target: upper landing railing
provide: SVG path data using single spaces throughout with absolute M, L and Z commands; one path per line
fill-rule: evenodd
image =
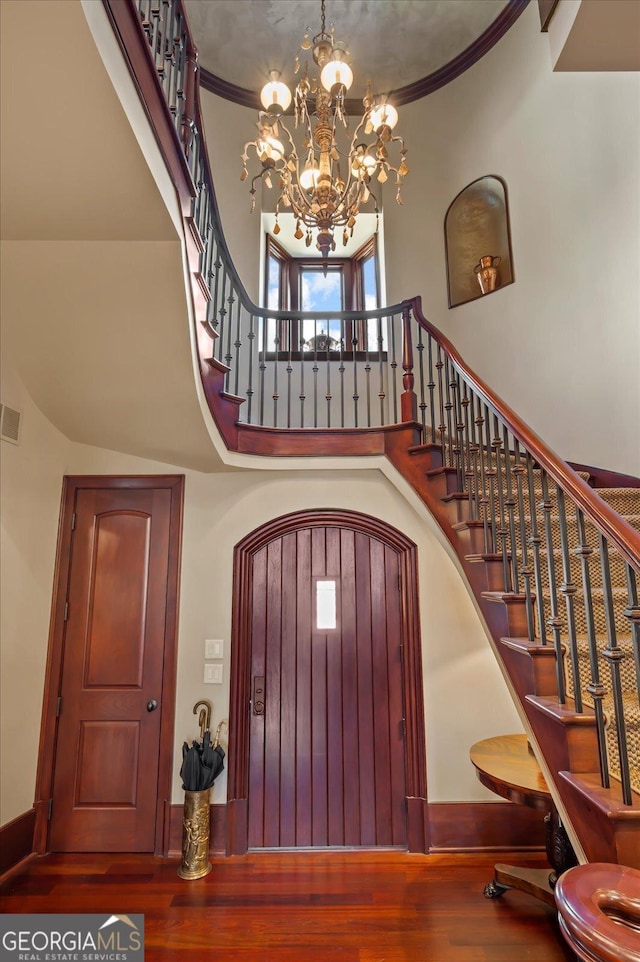
M 633 492 L 621 495 L 615 511 L 541 441 L 465 363 L 448 340 L 422 316 L 419 297 L 376 311 L 321 315 L 269 311 L 253 304 L 238 276 L 224 240 L 208 160 L 199 99 L 197 54 L 191 39 L 182 0 L 103 0 L 128 62 L 177 193 L 183 218 L 191 278 L 201 376 L 208 403 L 228 447 L 235 450 L 278 454 L 383 453 L 371 440 L 400 424 L 412 424 L 424 443 L 436 448 L 456 498 L 466 502 L 466 518 L 480 530 L 482 556 L 498 562 L 504 593 L 525 598 L 529 639 L 556 649 L 558 701 L 563 704 L 571 697 L 577 712 L 592 712 L 596 720 L 602 786 L 609 787 L 611 774 L 619 781 L 623 803 L 629 805 L 640 788 L 640 609 L 638 594 L 640 570 L 640 513 Z M 320 336 L 333 331 L 333 350 L 320 350 Z M 300 335 L 305 319 L 314 332 L 303 345 Z M 328 433 L 334 448 L 326 448 Z

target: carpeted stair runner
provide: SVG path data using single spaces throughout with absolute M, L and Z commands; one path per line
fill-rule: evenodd
M 640 707 L 639 696 L 640 652 L 634 652 L 630 620 L 624 614 L 628 606 L 627 564 L 613 546 L 609 545 L 609 571 L 612 593 L 616 642 L 625 655 L 619 663 L 625 722 L 625 728 L 632 788 L 640 793 Z M 606 722 L 606 741 L 611 776 L 620 778 L 617 720 L 611 691 L 612 685 L 610 663 L 602 653 L 609 645 L 598 529 L 585 517 L 585 536 L 587 545 L 593 549 L 587 560 L 591 588 L 593 629 L 596 637 L 599 678 L 607 690 L 603 703 Z M 571 581 L 576 589 L 573 604 L 580 684 L 584 706 L 593 708 L 593 699 L 587 689 L 593 678 L 588 645 L 588 623 L 580 557 L 575 553 L 580 543 L 575 505 L 565 498 L 566 523 Z M 561 544 L 561 529 L 555 484 L 549 483 L 548 490 L 550 530 L 554 565 L 558 614 L 563 621 L 561 640 L 565 650 L 564 660 L 568 694 L 573 697 L 575 685 L 570 657 L 566 599 L 561 587 L 565 580 Z M 549 581 L 549 551 L 545 513 L 542 507 L 543 493 L 541 473 L 535 470 L 533 477 L 538 536 L 541 540 L 539 556 L 547 639 L 551 645 L 555 635 L 548 625 L 552 615 Z M 595 489 L 597 495 L 640 531 L 640 489 L 628 488 Z M 528 478 L 524 473 L 521 477 L 529 568 L 532 572 L 531 589 L 535 594 L 535 580 L 533 576 L 533 547 L 529 541 L 532 531 Z M 521 526 L 518 508 L 517 474 L 512 474 L 512 498 L 515 502 L 515 549 L 520 568 L 522 564 Z M 496 475 L 493 501 L 497 528 L 501 527 Z M 503 495 L 506 500 L 507 479 L 503 464 L 500 478 Z M 490 518 L 490 504 L 482 504 L 480 516 Z M 538 609 L 535 605 L 536 636 L 540 637 Z M 504 529 L 509 529 L 506 507 Z M 581 477 L 588 481 L 588 475 L 581 472 Z M 521 578 L 520 591 L 525 589 Z M 495 460 L 490 467 L 495 470 Z

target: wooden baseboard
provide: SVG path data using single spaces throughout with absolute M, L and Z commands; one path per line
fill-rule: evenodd
M 545 848 L 545 827 L 542 814 L 532 809 L 506 801 L 493 802 L 467 802 L 429 803 L 430 852 L 532 850 L 538 851 Z
M 545 850 L 545 828 L 542 814 L 531 809 L 505 801 L 483 803 L 471 802 L 429 803 L 427 807 L 429 844 L 428 851 L 435 852 Z M 224 854 L 226 849 L 227 821 L 227 804 L 210 805 L 210 851 L 215 854 Z M 181 852 L 182 830 L 182 804 L 172 804 L 170 810 L 169 854 L 174 856 Z M 425 851 L 424 847 L 415 847 L 415 851 Z
M 211 804 L 210 809 L 210 853 L 215 854 L 224 854 L 226 846 L 227 822 L 227 804 Z M 170 808 L 169 835 L 169 856 L 174 856 L 181 853 L 182 843 L 182 826 L 183 804 L 172 804 Z
M 11 871 L 21 862 L 33 853 L 33 845 L 35 821 L 35 812 L 33 808 L 0 827 L 0 878 L 4 876 Z

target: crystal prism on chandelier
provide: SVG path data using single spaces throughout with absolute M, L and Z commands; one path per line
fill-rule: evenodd
M 307 30 L 301 45 L 303 51 L 311 50 L 314 61 L 321 71 L 319 80 L 309 76 L 306 62 L 293 96 L 294 129 L 300 130 L 298 147 L 283 118 L 292 101 L 292 94 L 277 71 L 272 71 L 270 80 L 261 91 L 262 109 L 257 120 L 258 137 L 244 146 L 242 180 L 248 178 L 249 149 L 254 149 L 262 168 L 251 180 L 252 212 L 255 208 L 256 183 L 262 180 L 267 188 L 272 188 L 275 177 L 280 192 L 276 203 L 274 235 L 279 233 L 278 213 L 282 210 L 291 211 L 296 219 L 295 237 L 310 246 L 316 230 L 316 245 L 325 259 L 336 248 L 335 231 L 342 229 L 342 242 L 346 245 L 353 231 L 361 206 L 369 204 L 378 215 L 379 203 L 373 189 L 375 182 L 384 183 L 390 174 L 395 176 L 397 203 L 402 203 L 400 190 L 408 169 L 405 158 L 407 151 L 403 139 L 393 133 L 398 117 L 395 107 L 382 96 L 372 96 L 370 82 L 363 100 L 364 112 L 350 140 L 344 98 L 353 81 L 353 73 L 346 59 L 348 54 L 343 43 L 335 41 L 333 25 L 325 31 L 325 0 L 321 0 L 321 31 L 311 39 Z M 390 150 L 398 153 L 397 166 L 390 159 Z M 295 61 L 295 73 L 300 71 L 299 53 Z

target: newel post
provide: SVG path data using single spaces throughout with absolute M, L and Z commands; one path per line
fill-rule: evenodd
M 411 305 L 406 303 L 402 310 L 403 330 L 403 392 L 401 396 L 401 416 L 402 422 L 408 422 L 417 421 L 417 398 L 414 390 L 413 359 L 411 328 Z

